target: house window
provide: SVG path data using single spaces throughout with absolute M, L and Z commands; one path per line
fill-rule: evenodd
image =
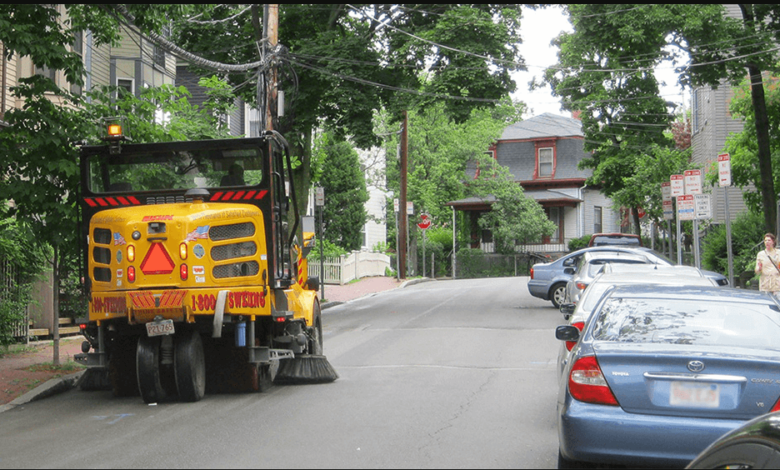
M 117 87 L 125 89 L 130 95 L 134 94 L 134 80 L 132 79 L 122 78 L 118 78 L 117 81 Z
M 602 207 L 594 206 L 594 226 L 593 233 L 601 233 L 604 231 L 602 230 L 603 224 Z
M 83 61 L 83 34 L 80 30 L 74 33 L 74 40 L 72 44 L 72 51 L 82 57 Z M 82 95 L 82 86 L 77 84 L 70 84 L 70 91 L 75 95 Z
M 40 75 L 46 77 L 50 79 L 56 83 L 56 70 L 50 68 L 46 66 L 38 67 L 40 66 L 35 66 L 35 74 Z
M 553 171 L 553 148 L 540 148 L 538 151 L 538 177 L 552 177 Z

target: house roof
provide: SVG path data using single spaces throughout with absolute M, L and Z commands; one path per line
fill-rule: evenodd
M 555 137 L 583 137 L 582 124 L 580 120 L 548 113 L 547 113 L 516 123 L 505 128 L 500 140 L 510 140 L 533 139 Z
M 524 192 L 525 196 L 533 199 L 543 205 L 575 205 L 584 201 L 561 192 L 550 190 L 534 190 Z M 471 197 L 455 201 L 448 202 L 446 206 L 452 206 L 460 210 L 488 210 L 492 204 L 497 200 L 492 194 L 485 197 Z

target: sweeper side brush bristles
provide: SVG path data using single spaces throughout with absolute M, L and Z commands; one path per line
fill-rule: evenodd
M 278 370 L 274 379 L 274 383 L 286 385 L 309 384 L 316 384 L 333 382 L 339 377 L 335 370 L 325 356 L 317 355 L 297 355 L 292 359 L 285 359 L 280 361 Z
M 111 390 L 111 383 L 109 379 L 108 370 L 100 368 L 87 368 L 76 384 L 79 389 L 83 391 L 100 391 Z

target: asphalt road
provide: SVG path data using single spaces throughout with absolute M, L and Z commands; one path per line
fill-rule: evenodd
M 109 392 L 82 392 L 76 390 L 0 414 L 0 468 L 40 467 L 116 467 L 173 468 L 184 467 L 363 468 L 409 467 L 422 468 L 554 468 L 557 462 L 557 438 L 555 420 L 555 362 L 558 345 L 552 333 L 562 316 L 549 303 L 529 296 L 524 278 L 426 282 L 351 302 L 323 312 L 325 353 L 342 378 L 332 384 L 276 387 L 266 394 L 207 395 L 201 402 L 146 405 L 138 398 L 113 398 Z

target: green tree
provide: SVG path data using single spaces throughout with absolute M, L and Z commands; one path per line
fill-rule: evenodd
M 0 186 L 0 201 L 14 200 L 14 217 L 29 228 L 37 244 L 51 246 L 54 278 L 54 312 L 58 315 L 60 279 L 65 272 L 78 271 L 72 266 L 64 271 L 63 259 L 78 259 L 77 233 L 79 168 L 78 161 L 79 145 L 84 141 L 95 142 L 101 131 L 95 118 L 118 112 L 110 106 L 109 94 L 103 94 L 103 101 L 92 102 L 59 87 L 47 77 L 36 75 L 20 80 L 10 93 L 25 106 L 7 111 L 4 118 L 9 127 L 0 132 L 0 167 L 5 168 Z M 100 6 L 80 5 L 66 5 L 71 20 L 64 22 L 52 4 L 5 4 L 0 7 L 0 37 L 7 55 L 28 56 L 37 67 L 62 70 L 70 83 L 83 84 L 84 68 L 81 57 L 68 50 L 75 32 L 88 28 L 92 31 L 96 46 L 106 43 L 115 44 L 119 37 L 117 19 Z M 188 127 L 175 119 L 168 120 L 170 126 L 156 125 L 153 112 L 171 105 L 170 112 L 186 110 L 186 106 L 168 91 L 150 91 L 146 99 L 133 104 L 131 96 L 122 101 L 129 120 L 136 123 L 135 136 L 139 141 L 154 140 L 172 134 L 186 137 Z M 169 6 L 150 7 L 139 5 L 141 23 L 150 27 L 164 17 Z M 224 104 L 226 95 L 223 88 L 213 99 L 215 110 Z M 211 124 L 201 125 L 193 124 L 191 129 L 207 129 Z M 59 361 L 58 345 L 55 340 L 54 361 Z M 191 112 L 185 119 L 193 119 L 199 114 Z
M 442 102 L 449 115 L 459 122 L 468 118 L 473 107 L 491 107 L 516 88 L 509 72 L 518 68 L 522 58 L 518 55 L 520 8 L 517 4 L 406 4 L 402 5 L 380 4 L 286 4 L 279 7 L 279 41 L 283 46 L 266 54 L 277 63 L 279 88 L 286 91 L 286 114 L 272 126 L 286 135 L 301 163 L 295 173 L 299 201 L 305 201 L 310 182 L 312 131 L 322 125 L 338 136 L 348 136 L 357 147 L 367 148 L 379 142 L 373 131 L 372 119 L 375 111 L 386 108 L 394 122 L 399 119 L 400 111 Z M 260 8 L 241 5 L 204 5 L 193 5 L 184 15 L 173 18 L 174 42 L 188 51 L 220 64 L 257 64 L 263 39 Z M 255 65 L 229 71 L 229 78 L 244 99 L 263 108 L 263 91 L 258 92 L 258 79 L 270 81 L 269 67 Z M 201 70 L 214 70 L 213 64 L 203 64 Z
M 741 188 L 746 205 L 753 213 L 760 213 L 763 208 L 763 198 L 759 189 L 764 178 L 759 160 L 759 154 L 758 141 L 756 137 L 755 114 L 752 109 L 753 105 L 752 93 L 750 84 L 744 82 L 741 87 L 737 89 L 735 95 L 730 104 L 730 112 L 733 117 L 743 119 L 745 124 L 742 131 L 731 135 L 727 138 L 724 151 L 730 154 L 731 160 L 732 181 L 734 185 Z M 766 89 L 766 103 L 769 126 L 770 146 L 770 153 L 772 157 L 772 177 L 775 187 L 780 187 L 780 93 L 775 82 Z M 711 182 L 716 183 L 717 172 L 710 172 Z
M 364 177 L 357 153 L 351 145 L 338 137 L 326 132 L 317 141 L 317 147 L 315 152 L 321 155 L 323 171 L 319 182 L 324 189 L 326 201 L 324 208 L 324 237 L 338 246 L 347 250 L 359 250 L 362 245 L 362 230 L 367 217 L 364 205 L 369 199 Z
M 492 201 L 491 210 L 480 217 L 479 224 L 481 228 L 492 231 L 497 252 L 508 254 L 515 253 L 515 244 L 540 240 L 544 236 L 552 235 L 556 229 L 555 224 L 548 219 L 542 207 L 535 200 L 525 197 L 523 189 L 514 179 L 507 168 L 497 164 L 491 156 L 481 155 L 476 159 L 480 170 L 477 177 L 468 184 L 467 195 L 481 197 L 486 200 Z
M 560 47 L 559 64 L 546 72 L 546 80 L 563 99 L 566 109 L 583 111 L 583 130 L 595 158 L 583 164 L 594 168 L 594 178 L 606 182 L 605 193 L 609 196 L 635 168 L 632 151 L 653 142 L 663 146 L 661 134 L 671 120 L 670 111 L 659 93 L 653 68 L 665 61 L 691 60 L 689 64 L 680 68 L 680 83 L 687 86 L 718 85 L 722 79 L 739 84 L 747 71 L 751 82 L 760 175 L 772 175 L 769 132 L 761 71 L 775 70 L 779 62 L 776 44 L 780 38 L 780 9 L 777 5 L 739 4 L 742 14 L 740 19 L 726 17 L 724 6 L 719 4 L 581 4 L 568 6 L 575 32 L 562 34 L 556 41 Z M 775 227 L 776 215 L 774 186 L 771 178 L 762 178 L 759 184 L 767 228 Z
M 622 177 L 622 188 L 613 192 L 611 197 L 616 207 L 640 207 L 644 209 L 648 218 L 658 223 L 663 220 L 663 212 L 661 184 L 669 181 L 671 174 L 681 174 L 686 170 L 695 168 L 690 164 L 691 148 L 683 150 L 659 145 L 652 145 L 645 151 L 636 153 L 633 159 L 634 168 L 632 174 Z

